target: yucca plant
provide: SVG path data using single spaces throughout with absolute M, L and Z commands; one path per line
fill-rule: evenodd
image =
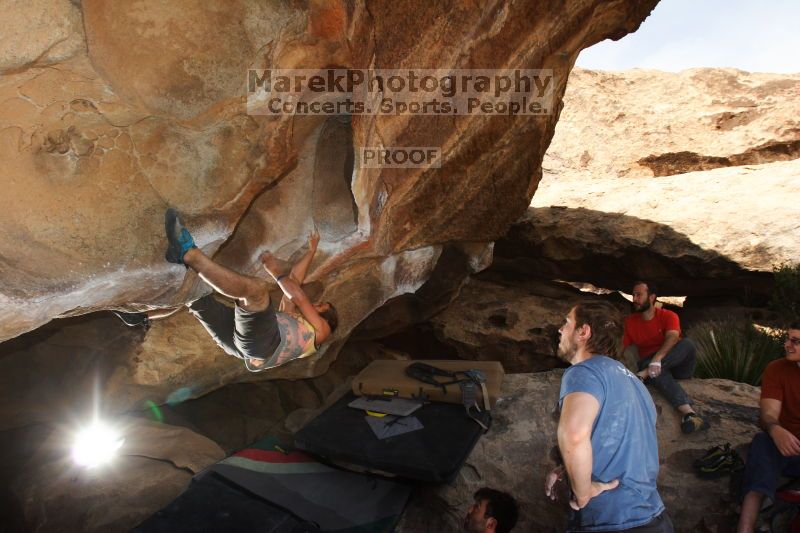
M 769 362 L 783 356 L 784 352 L 783 345 L 782 332 L 772 332 L 755 327 L 752 323 L 734 319 L 702 322 L 696 325 L 686 334 L 697 344 L 698 358 L 695 376 L 702 378 L 721 378 L 760 386 L 764 369 Z

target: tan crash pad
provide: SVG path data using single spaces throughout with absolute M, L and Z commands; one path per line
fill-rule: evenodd
M 492 407 L 499 396 L 503 379 L 505 374 L 502 364 L 498 361 L 429 360 L 422 361 L 404 360 L 374 360 L 353 379 L 352 388 L 355 395 L 384 396 L 395 396 L 403 398 L 422 398 L 432 401 L 461 404 L 462 400 L 461 387 L 456 383 L 444 387 L 428 384 L 406 375 L 406 367 L 416 362 L 421 362 L 449 372 L 472 370 L 479 370 L 486 378 L 486 387 Z M 480 387 L 477 388 L 477 404 L 483 406 L 483 395 Z M 452 379 L 438 375 L 437 380 L 444 382 Z M 464 374 L 457 374 L 458 379 L 464 378 Z

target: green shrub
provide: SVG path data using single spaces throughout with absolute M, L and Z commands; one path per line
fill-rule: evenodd
M 793 266 L 788 264 L 784 264 L 774 269 L 774 289 L 770 303 L 770 308 L 778 313 L 782 320 L 789 322 L 800 320 L 800 263 Z
M 783 356 L 785 352 L 783 346 L 783 334 L 773 333 L 756 328 L 752 323 L 739 320 L 721 320 L 698 323 L 686 334 L 697 344 L 698 352 L 695 376 L 702 378 L 722 378 L 759 386 L 764 369 L 769 362 Z

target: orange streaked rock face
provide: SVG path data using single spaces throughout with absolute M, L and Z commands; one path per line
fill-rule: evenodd
M 237 270 L 257 274 L 256 257 L 267 248 L 287 260 L 315 226 L 324 238 L 311 274 L 341 313 L 340 339 L 387 299 L 420 287 L 436 265 L 443 243 L 494 241 L 524 212 L 539 181 L 541 161 L 554 129 L 567 76 L 580 50 L 607 37 L 617 38 L 636 29 L 657 1 L 617 2 L 574 0 L 554 11 L 539 2 L 506 3 L 351 2 L 256 3 L 239 0 L 224 3 L 135 1 L 124 4 L 88 0 L 68 8 L 70 18 L 80 14 L 84 24 L 49 23 L 80 44 L 53 49 L 49 40 L 31 41 L 27 50 L 0 48 L 0 155 L 5 171 L 0 206 L 0 339 L 6 340 L 56 318 L 112 308 L 142 310 L 178 306 L 209 290 L 181 267 L 164 263 L 163 210 L 169 205 L 181 210 L 202 249 Z M 544 117 L 367 115 L 335 118 L 290 115 L 250 116 L 245 105 L 248 68 L 320 68 L 330 66 L 361 68 L 525 68 L 554 70 L 555 112 Z M 352 152 L 367 146 L 437 146 L 443 151 L 442 168 L 405 169 L 361 168 Z M 311 361 L 301 375 L 310 375 L 328 366 Z

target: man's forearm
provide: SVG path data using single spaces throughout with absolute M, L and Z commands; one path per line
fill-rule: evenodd
M 680 340 L 678 335 L 666 337 L 664 342 L 657 352 L 652 356 L 652 360 L 660 362 L 679 341 Z
M 590 497 L 591 493 L 592 450 L 590 438 L 584 438 L 576 440 L 564 432 L 559 432 L 559 446 L 574 494 L 575 498 L 579 505 L 584 506 Z
M 779 421 L 776 417 L 766 414 L 762 413 L 759 418 L 759 422 L 762 429 L 769 435 L 771 429 L 776 426 L 781 428 Z
M 314 256 L 316 251 L 316 246 L 310 246 L 309 248 L 303 256 L 292 268 L 290 274 L 298 283 L 302 284 L 305 279 L 307 271 Z

